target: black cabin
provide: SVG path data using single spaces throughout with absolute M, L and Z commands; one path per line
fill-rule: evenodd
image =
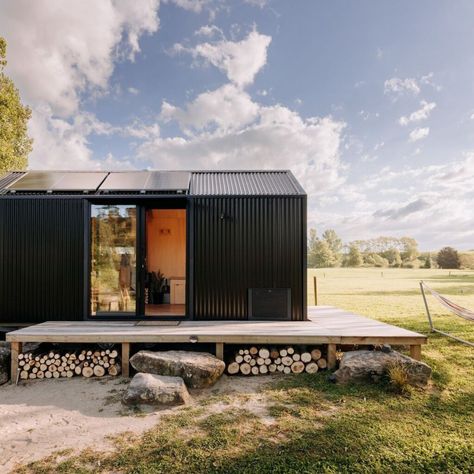
M 306 194 L 290 171 L 152 171 L 96 172 L 28 171 L 0 174 L 0 323 L 28 324 L 54 320 L 149 319 L 232 320 L 306 320 Z

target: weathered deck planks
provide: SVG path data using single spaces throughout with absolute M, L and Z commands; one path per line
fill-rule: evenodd
M 225 344 L 328 344 L 329 365 L 335 367 L 335 353 L 337 344 L 401 344 L 410 346 L 412 357 L 421 358 L 421 345 L 427 343 L 427 336 L 364 317 L 330 306 L 308 307 L 308 321 L 183 321 L 177 326 L 163 326 L 137 325 L 136 321 L 85 321 L 71 322 L 65 321 L 47 322 L 20 329 L 7 334 L 7 340 L 12 342 L 15 349 L 20 351 L 23 342 L 101 343 L 122 343 L 123 375 L 128 374 L 128 353 L 130 344 L 140 342 L 173 343 L 196 342 L 216 344 L 216 355 L 222 358 Z M 12 359 L 12 379 L 17 368 Z

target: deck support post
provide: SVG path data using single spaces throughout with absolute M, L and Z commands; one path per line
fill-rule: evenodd
M 216 343 L 216 357 L 221 360 L 224 360 L 224 343 Z
M 336 366 L 336 344 L 331 343 L 327 345 L 327 360 L 328 368 L 333 370 Z
M 129 370 L 129 365 L 130 347 L 130 343 L 122 343 L 121 357 L 122 375 L 124 377 L 128 378 L 130 373 Z
M 410 356 L 414 359 L 418 361 L 422 360 L 421 359 L 421 345 L 410 345 Z
M 22 351 L 22 344 L 23 343 L 14 341 L 15 342 L 11 342 L 11 382 L 13 383 L 17 383 L 18 377 L 18 356 Z

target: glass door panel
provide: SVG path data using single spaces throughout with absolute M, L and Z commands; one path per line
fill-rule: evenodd
M 152 317 L 181 317 L 186 315 L 186 210 L 178 208 L 169 209 L 155 208 L 146 210 L 146 246 L 145 250 L 146 258 L 145 307 L 145 316 Z
M 137 295 L 136 273 L 137 261 L 137 210 L 135 205 L 91 205 L 91 316 L 105 316 L 113 314 L 135 315 Z

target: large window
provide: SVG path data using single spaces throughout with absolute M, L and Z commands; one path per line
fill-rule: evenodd
M 91 212 L 91 314 L 99 316 L 114 313 L 136 313 L 136 243 L 136 206 L 130 205 L 92 205 Z

